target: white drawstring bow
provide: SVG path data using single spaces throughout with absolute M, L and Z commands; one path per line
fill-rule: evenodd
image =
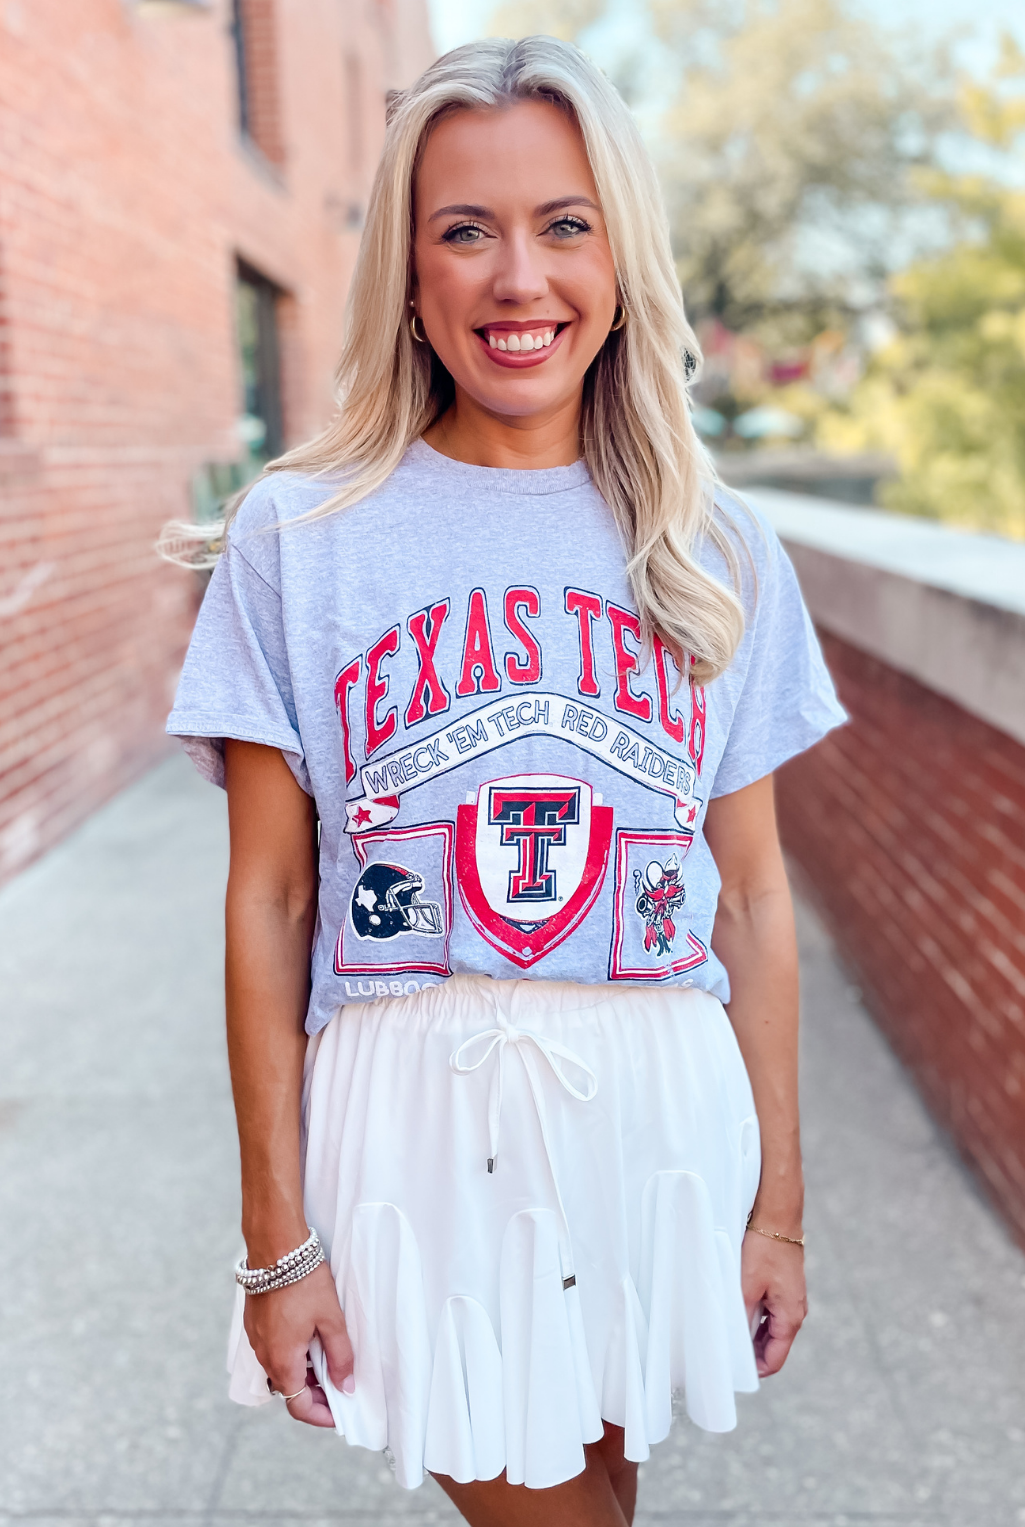
M 511 1044 L 518 1048 L 536 1107 L 549 1164 L 551 1159 L 542 1086 L 534 1055 L 527 1045 L 534 1046 L 548 1062 L 553 1074 L 567 1093 L 580 1102 L 590 1102 L 596 1094 L 598 1085 L 596 1076 L 589 1066 L 569 1048 L 534 1031 L 515 1027 L 500 1013 L 497 1026 L 467 1039 L 451 1055 L 449 1065 L 456 1074 L 467 1075 L 479 1069 L 497 1048 L 498 1055 L 491 1081 L 488 1104 L 489 1153 L 487 1161 L 488 1173 L 493 1172 L 498 1149 L 506 1047 Z M 564 1068 L 565 1063 L 575 1068 L 586 1077 L 585 1091 L 574 1085 Z M 480 1052 L 474 1060 L 470 1058 L 478 1048 Z

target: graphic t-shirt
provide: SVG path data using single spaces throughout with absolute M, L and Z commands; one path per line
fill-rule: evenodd
M 223 784 L 223 740 L 231 737 L 279 748 L 320 815 L 320 898 L 307 1029 L 315 1033 L 346 1003 L 415 992 L 460 971 L 506 978 L 697 985 L 728 1001 L 728 976 L 709 946 L 720 881 L 701 829 L 709 799 L 755 782 L 844 720 L 790 564 L 770 526 L 721 492 L 719 500 L 751 553 L 745 580 L 746 634 L 730 669 L 705 688 L 683 681 L 661 643 L 645 655 L 618 528 L 584 465 L 533 471 L 480 468 L 451 461 L 418 441 L 379 491 L 350 509 L 302 524 L 292 523 L 328 498 L 331 485 L 296 474 L 270 474 L 248 494 L 203 601 L 169 724 L 206 777 Z M 703 565 L 725 580 L 722 555 L 708 543 L 699 549 Z

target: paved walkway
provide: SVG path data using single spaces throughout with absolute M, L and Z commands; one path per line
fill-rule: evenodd
M 408 1495 L 392 1484 L 384 1460 L 293 1424 L 277 1406 L 245 1412 L 226 1401 L 222 1364 L 238 1235 L 236 1154 L 220 1016 L 221 909 L 227 847 L 223 799 L 176 758 L 131 789 L 0 895 L 0 1243 L 4 1250 L 0 1315 L 0 1527 L 219 1527 L 260 1523 L 381 1527 L 457 1520 L 433 1482 Z M 1025 1522 L 1025 1264 L 937 1133 L 840 972 L 811 910 L 803 907 L 804 1063 L 812 1314 L 788 1370 L 744 1403 L 737 1433 L 710 1438 L 682 1420 L 643 1471 L 638 1527 L 677 1522 L 684 1527 L 1008 1527 Z

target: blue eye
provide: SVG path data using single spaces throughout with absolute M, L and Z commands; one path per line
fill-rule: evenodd
M 579 234 L 591 231 L 591 225 L 581 218 L 574 216 L 564 216 L 554 221 L 546 231 L 554 234 L 559 239 L 571 238 Z
M 475 223 L 464 223 L 447 230 L 443 236 L 443 242 L 467 245 L 479 242 L 485 235 L 485 230 Z

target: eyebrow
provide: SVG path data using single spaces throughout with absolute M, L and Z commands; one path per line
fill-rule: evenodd
M 433 221 L 442 217 L 458 215 L 488 219 L 494 218 L 495 214 L 493 209 L 478 204 L 453 204 L 437 210 L 427 221 Z M 572 206 L 587 206 L 596 211 L 600 210 L 596 203 L 584 195 L 572 195 L 543 203 L 535 209 L 535 216 L 546 216 L 556 211 L 563 210 Z
M 600 211 L 599 206 L 588 197 L 581 195 L 575 195 L 557 199 L 543 204 L 536 209 L 537 215 L 546 216 L 553 212 L 575 206 L 583 205 L 589 207 L 595 211 Z

